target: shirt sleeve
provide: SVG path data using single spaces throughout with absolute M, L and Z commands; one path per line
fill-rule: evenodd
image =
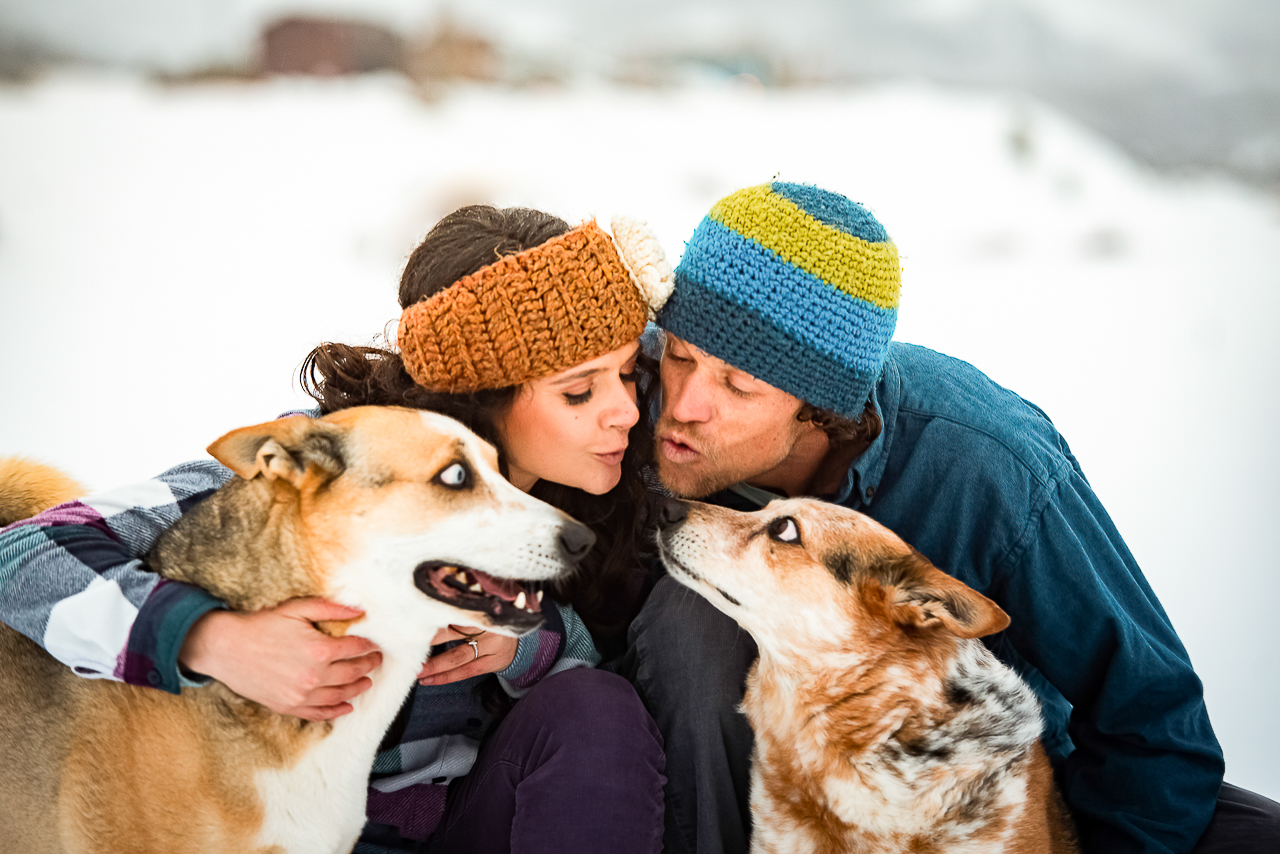
M 558 672 L 576 667 L 594 667 L 601 661 L 589 632 L 575 611 L 569 606 L 556 603 L 549 598 L 545 601 L 552 607 L 544 607 L 545 623 L 537 630 L 520 638 L 516 655 L 511 665 L 497 674 L 500 684 L 511 697 L 518 698 L 544 678 Z
M 1190 852 L 1212 816 L 1223 775 L 1223 756 L 1209 722 L 1202 686 L 1173 627 L 1106 512 L 1078 469 L 1070 461 L 1044 493 L 1016 546 L 1005 556 L 1003 571 L 997 571 L 991 594 L 1012 616 L 1005 640 L 1071 704 L 1067 730 L 1074 748 L 1059 769 L 1059 783 L 1075 817 L 1085 852 L 1140 852 L 1182 854 Z
M 177 665 L 178 652 L 190 626 L 205 613 L 223 604 L 198 587 L 163 579 L 148 569 L 143 559 L 155 542 L 186 510 L 209 495 L 231 477 L 230 471 L 211 461 L 180 465 L 149 481 L 67 503 L 0 530 L 0 620 L 26 635 L 81 676 L 158 687 L 176 694 L 184 683 Z

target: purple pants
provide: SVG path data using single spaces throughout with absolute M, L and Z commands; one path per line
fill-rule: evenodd
M 576 668 L 545 678 L 521 698 L 484 744 L 470 773 L 450 785 L 444 818 L 423 849 L 431 854 L 529 854 L 533 852 L 635 854 L 662 850 L 664 761 L 661 736 L 628 680 L 606 671 Z

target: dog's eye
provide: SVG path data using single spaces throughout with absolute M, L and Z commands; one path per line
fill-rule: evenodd
M 471 476 L 469 469 L 463 463 L 454 463 L 443 470 L 438 474 L 436 479 L 443 485 L 452 489 L 462 489 L 469 484 Z
M 794 519 L 790 517 L 781 517 L 769 523 L 768 532 L 772 538 L 781 542 L 796 543 L 800 541 L 799 531 Z

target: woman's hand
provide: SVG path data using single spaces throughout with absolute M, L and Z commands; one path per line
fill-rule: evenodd
M 373 685 L 367 674 L 381 663 L 382 656 L 374 642 L 352 635 L 334 638 L 316 629 L 315 622 L 356 619 L 363 612 L 320 599 L 294 599 L 274 608 L 248 613 L 223 610 L 212 611 L 199 618 L 187 634 L 177 660 L 184 669 L 216 679 L 238 694 L 276 712 L 313 720 L 326 720 L 345 715 L 354 709 L 348 701 Z
M 449 641 L 462 639 L 474 642 L 475 648 L 469 643 L 463 643 L 452 649 L 429 658 L 418 675 L 418 682 L 424 686 L 446 684 L 482 674 L 499 672 L 508 668 L 514 659 L 518 645 L 518 639 L 495 634 L 474 628 L 450 626 L 439 631 L 433 639 L 433 646 Z

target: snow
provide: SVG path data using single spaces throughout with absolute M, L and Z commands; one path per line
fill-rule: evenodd
M 1177 627 L 1202 675 L 1232 782 L 1280 799 L 1280 743 L 1271 724 L 1280 696 L 1280 629 L 1269 612 L 1280 591 L 1280 565 L 1267 534 L 1280 516 L 1280 335 L 1280 203 L 1229 182 L 1166 179 L 1138 167 L 1115 148 L 1034 101 L 1005 92 L 901 83 L 872 88 L 782 91 L 709 84 L 668 92 L 589 86 L 541 90 L 457 89 L 433 104 L 419 101 L 398 77 L 163 87 L 133 77 L 62 74 L 0 94 L 0 454 L 25 454 L 59 465 L 96 489 L 132 482 L 196 456 L 222 432 L 306 403 L 293 378 L 305 353 L 320 340 L 369 342 L 395 319 L 398 271 L 415 242 L 438 216 L 469 200 L 537 206 L 569 218 L 628 212 L 648 219 L 674 259 L 709 204 L 728 191 L 777 177 L 839 189 L 874 210 L 903 253 L 904 291 L 898 337 L 966 359 L 1045 409 L 1062 430 Z

